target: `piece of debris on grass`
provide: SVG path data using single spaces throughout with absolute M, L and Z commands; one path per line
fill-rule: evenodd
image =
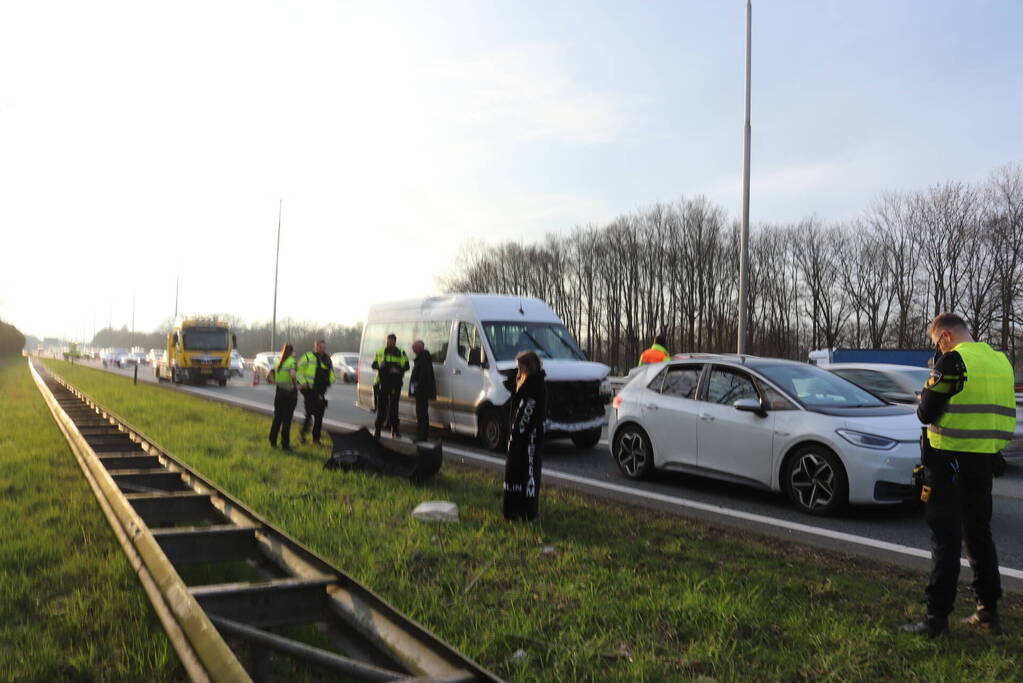
M 448 501 L 427 501 L 418 505 L 412 512 L 412 516 L 420 521 L 431 522 L 459 522 L 458 507 L 456 503 Z
M 619 642 L 615 650 L 610 652 L 601 653 L 601 656 L 607 659 L 616 660 L 624 660 L 630 662 L 634 661 L 633 660 L 632 652 L 626 642 Z

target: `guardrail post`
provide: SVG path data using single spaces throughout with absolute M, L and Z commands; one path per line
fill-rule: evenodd
M 138 369 L 138 364 L 134 364 L 134 369 L 133 384 L 137 385 Z

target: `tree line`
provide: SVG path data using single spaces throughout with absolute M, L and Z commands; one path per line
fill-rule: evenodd
M 25 345 L 25 336 L 14 326 L 0 319 L 0 356 L 6 356 L 16 354 L 20 354 Z
M 810 349 L 842 346 L 862 348 L 929 348 L 924 327 L 935 314 L 951 309 L 968 319 L 974 338 L 992 343 L 1015 359 L 1021 336 L 1020 286 L 1023 267 L 1023 167 L 1009 164 L 996 170 L 982 183 L 947 181 L 919 191 L 884 193 L 855 220 L 828 223 L 814 215 L 789 224 L 762 224 L 751 229 L 750 246 L 748 352 L 758 355 L 805 360 Z M 694 197 L 623 215 L 604 225 L 577 226 L 563 234 L 549 234 L 541 241 L 465 245 L 454 270 L 440 281 L 447 292 L 500 293 L 539 297 L 550 304 L 593 358 L 623 370 L 632 367 L 655 334 L 663 334 L 673 352 L 734 352 L 736 348 L 739 279 L 738 222 L 704 197 Z

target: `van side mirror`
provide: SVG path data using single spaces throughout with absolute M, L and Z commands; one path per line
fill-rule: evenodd
M 232 341 L 232 348 L 237 348 L 237 345 L 236 334 L 232 333 L 231 339 Z
M 469 366 L 485 367 L 485 363 L 482 356 L 482 350 L 480 347 L 470 348 L 468 353 L 467 362 Z
M 753 398 L 743 398 L 733 402 L 733 407 L 737 410 L 745 412 L 752 412 L 761 417 L 767 417 L 767 412 L 760 403 L 759 399 Z
M 172 340 L 172 344 L 175 346 L 179 345 L 178 344 L 178 334 L 175 332 L 173 335 Z

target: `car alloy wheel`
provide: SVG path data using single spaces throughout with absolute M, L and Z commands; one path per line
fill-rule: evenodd
M 830 514 L 845 504 L 848 486 L 845 473 L 837 457 L 826 451 L 814 448 L 807 448 L 793 455 L 787 468 L 787 491 L 792 502 L 805 512 L 819 515 Z
M 633 479 L 640 479 L 648 476 L 653 467 L 653 458 L 646 435 L 639 429 L 635 427 L 625 427 L 616 437 L 614 446 L 614 456 L 619 467 L 626 476 Z

